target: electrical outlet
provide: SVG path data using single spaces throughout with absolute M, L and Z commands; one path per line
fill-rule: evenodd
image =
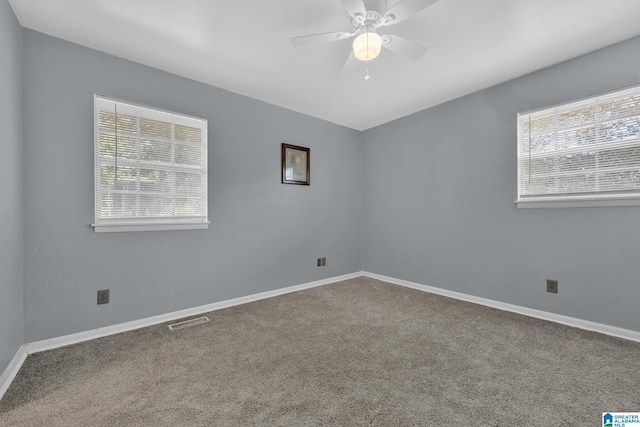
M 317 258 L 317 265 L 318 267 L 322 266 L 322 260 L 321 258 Z
M 558 293 L 558 281 L 556 280 L 549 280 L 548 278 L 547 283 L 547 292 L 554 293 Z
M 106 290 L 98 290 L 97 295 L 97 303 L 98 305 L 102 304 L 106 304 L 109 303 L 109 289 L 104 289 Z
M 321 265 L 323 266 L 326 266 L 326 257 L 324 257 L 323 256 L 322 261 Z

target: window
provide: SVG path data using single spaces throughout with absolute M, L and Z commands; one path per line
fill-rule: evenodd
M 164 111 L 94 95 L 95 124 L 95 232 L 135 231 L 146 230 L 171 230 L 208 228 L 207 211 L 207 120 Z
M 517 207 L 635 206 L 640 206 L 640 86 L 638 86 L 550 108 L 518 114 L 518 190 Z

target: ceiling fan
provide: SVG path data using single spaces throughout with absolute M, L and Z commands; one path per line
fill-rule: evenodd
M 305 35 L 291 38 L 292 44 L 299 45 L 344 40 L 355 36 L 353 43 L 353 48 L 343 70 L 343 74 L 347 72 L 361 61 L 367 62 L 367 71 L 365 79 L 369 79 L 368 68 L 368 63 L 380 54 L 382 47 L 396 53 L 415 60 L 421 57 L 428 50 L 424 46 L 414 41 L 396 35 L 384 34 L 378 34 L 378 30 L 384 27 L 393 25 L 406 19 L 437 2 L 439 0 L 401 0 L 388 9 L 385 0 L 341 0 L 343 6 L 352 19 L 352 30 Z

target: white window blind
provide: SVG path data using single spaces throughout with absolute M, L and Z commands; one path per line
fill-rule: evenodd
M 95 118 L 95 221 L 94 228 L 95 232 L 207 228 L 207 120 L 164 111 L 95 95 L 94 100 Z
M 550 108 L 518 114 L 518 198 L 516 202 L 518 207 L 626 206 L 640 206 L 640 87 L 634 87 Z

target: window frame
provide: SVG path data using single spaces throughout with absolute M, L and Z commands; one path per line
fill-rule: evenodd
M 515 203 L 517 208 L 556 208 L 579 207 L 617 207 L 640 206 L 640 189 L 636 191 L 618 192 L 610 191 L 594 192 L 582 195 L 578 193 L 562 193 L 546 196 L 531 196 L 523 198 L 521 159 L 523 155 L 521 137 L 521 117 L 544 114 L 542 113 L 561 109 L 566 111 L 568 107 L 575 106 L 576 110 L 590 102 L 597 103 L 601 97 L 610 100 L 640 95 L 640 85 L 633 85 L 554 105 L 518 113 L 516 120 L 517 136 L 517 195 Z M 591 171 L 603 170 L 595 166 Z M 640 117 L 640 113 L 632 115 L 632 117 Z M 640 146 L 640 136 L 638 136 L 638 146 Z M 640 171 L 640 161 L 637 167 Z M 620 96 L 614 98 L 615 94 Z
M 93 111 L 94 121 L 94 221 L 91 225 L 95 233 L 145 231 L 180 230 L 209 229 L 208 213 L 208 121 L 202 118 L 179 113 L 112 97 L 94 93 L 94 107 Z M 204 205 L 204 215 L 188 216 L 124 217 L 104 218 L 99 215 L 99 208 L 100 204 L 98 198 L 101 193 L 98 187 L 100 180 L 98 176 L 101 171 L 101 165 L 99 153 L 99 121 L 98 106 L 99 102 L 108 102 L 123 106 L 129 109 L 138 110 L 141 114 L 135 116 L 154 120 L 158 116 L 172 119 L 171 125 L 179 124 L 196 128 L 201 131 L 201 167 L 184 167 L 171 164 L 170 169 L 176 171 L 182 170 L 192 172 L 196 171 L 203 178 L 202 183 L 203 193 L 199 198 Z M 145 117 L 143 111 L 150 111 L 150 115 Z M 151 166 L 143 161 L 141 166 Z M 141 160 L 129 160 L 130 164 Z M 158 165 L 167 167 L 167 163 Z M 158 166 L 158 171 L 165 170 Z M 191 126 L 198 123 L 200 126 Z

